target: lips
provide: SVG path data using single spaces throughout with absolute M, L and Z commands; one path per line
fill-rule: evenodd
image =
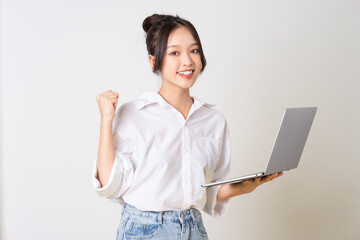
M 183 78 L 187 79 L 192 77 L 193 75 L 194 70 L 190 69 L 186 70 L 185 70 L 177 72 L 178 75 Z

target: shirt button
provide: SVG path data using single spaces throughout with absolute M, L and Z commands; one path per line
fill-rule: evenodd
M 185 152 L 188 152 L 190 150 L 187 148 L 185 148 Z

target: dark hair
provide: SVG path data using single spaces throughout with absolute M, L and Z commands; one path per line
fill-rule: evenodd
M 158 73 L 161 69 L 163 64 L 163 61 L 167 46 L 168 38 L 171 32 L 176 29 L 182 26 L 186 27 L 191 33 L 199 47 L 199 51 L 201 59 L 202 66 L 200 72 L 202 72 L 206 65 L 206 61 L 199 36 L 194 26 L 188 21 L 179 17 L 179 16 L 153 14 L 144 19 L 142 27 L 146 33 L 146 42 L 148 54 L 155 57 L 155 62 L 153 70 L 154 73 Z

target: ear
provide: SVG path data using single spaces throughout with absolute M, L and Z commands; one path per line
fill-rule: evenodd
M 149 62 L 152 69 L 154 69 L 155 63 L 155 57 L 151 55 L 149 55 Z

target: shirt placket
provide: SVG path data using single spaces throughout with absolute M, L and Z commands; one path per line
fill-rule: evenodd
M 183 151 L 182 158 L 182 184 L 184 195 L 183 207 L 184 209 L 189 205 L 190 199 L 189 193 L 191 192 L 190 185 L 190 153 L 189 138 L 186 124 L 183 125 L 182 134 L 182 140 L 183 146 L 182 153 Z
M 183 205 L 183 209 L 187 208 L 191 203 L 192 196 L 191 195 L 192 192 L 190 178 L 190 174 L 191 168 L 190 163 L 191 159 L 190 146 L 190 138 L 188 130 L 187 123 L 192 114 L 197 110 L 197 108 L 195 104 L 193 104 L 190 109 L 190 110 L 186 119 L 185 120 L 183 116 L 178 110 L 171 106 L 172 111 L 173 111 L 179 120 L 182 125 L 182 170 L 181 168 L 182 176 L 182 187 L 184 195 Z

